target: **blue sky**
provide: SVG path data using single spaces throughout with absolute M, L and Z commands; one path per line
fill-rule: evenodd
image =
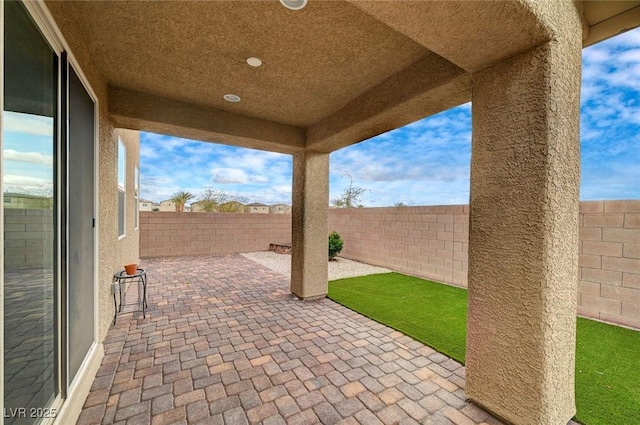
M 471 104 L 466 104 L 332 153 L 330 171 L 330 198 L 336 198 L 353 178 L 353 185 L 367 189 L 362 199 L 364 206 L 388 206 L 400 201 L 408 205 L 468 204 L 471 145 Z M 583 50 L 583 79 L 581 115 L 582 167 L 581 200 L 617 199 L 640 199 L 640 30 L 637 29 Z M 187 190 L 197 195 L 210 186 L 245 198 L 250 202 L 291 203 L 291 156 L 187 140 L 147 133 L 141 133 L 141 196 L 159 202 L 178 190 Z

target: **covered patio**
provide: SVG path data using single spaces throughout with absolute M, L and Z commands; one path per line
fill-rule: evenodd
M 149 289 L 147 318 L 128 304 L 105 338 L 105 356 L 77 424 L 82 425 L 121 423 L 132 424 L 256 424 L 380 424 L 498 424 L 503 423 L 467 401 L 463 366 L 427 346 L 327 299 L 301 304 L 290 292 L 288 278 L 240 255 L 215 257 L 188 257 L 148 259 L 142 265 L 149 271 Z M 133 303 L 138 292 L 132 286 L 127 293 Z
M 72 424 L 105 355 L 79 423 L 213 423 L 208 415 L 228 423 L 267 422 L 286 416 L 289 423 L 350 421 L 395 423 L 425 419 L 425 423 L 480 423 L 494 420 L 465 402 L 466 397 L 510 422 L 525 425 L 565 425 L 575 414 L 574 381 L 579 229 L 580 142 L 579 120 L 581 48 L 640 25 L 640 2 L 578 1 L 310 1 L 302 11 L 277 1 L 141 2 L 28 0 L 2 3 L 4 76 L 0 147 L 8 153 L 25 131 L 35 131 L 29 120 L 44 122 L 46 152 L 20 151 L 20 158 L 44 162 L 53 197 L 44 221 L 27 210 L 6 222 L 2 245 L 14 252 L 3 260 L 54 265 L 40 301 L 51 307 L 45 337 L 55 340 L 43 357 L 56 376 L 42 401 L 32 407 L 54 409 L 44 423 Z M 469 101 L 473 103 L 469 214 L 469 289 L 466 382 L 457 363 L 328 301 L 327 249 L 330 153 Z M 139 146 L 138 130 L 292 155 L 291 283 L 241 257 L 192 260 L 186 267 L 168 259 L 149 262 L 152 309 L 148 320 L 125 320 L 109 331 L 113 274 L 140 256 L 138 225 Z M 25 406 L 6 398 L 12 388 L 0 388 L 4 407 L 20 413 Z M 23 324 L 7 315 L 0 325 L 4 338 L 16 331 L 4 325 Z M 11 113 L 18 131 L 13 139 L 6 136 Z M 10 181 L 5 166 L 1 186 Z M 0 292 L 11 288 L 4 276 Z

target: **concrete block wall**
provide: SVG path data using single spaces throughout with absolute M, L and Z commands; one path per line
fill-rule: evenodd
M 346 242 L 341 257 L 390 268 L 404 273 L 463 287 L 467 287 L 468 257 L 468 232 L 469 210 L 467 205 L 387 208 L 330 209 L 329 214 L 329 231 L 337 230 Z M 632 327 L 640 328 L 640 200 L 582 202 L 580 207 L 579 278 L 578 314 Z M 141 257 L 179 256 L 184 255 L 220 255 L 242 252 L 268 250 L 270 243 L 291 242 L 291 216 L 275 214 L 194 213 L 140 212 L 140 243 Z
M 4 257 L 5 267 L 39 267 L 52 264 L 53 232 L 52 210 L 40 209 L 17 209 L 5 208 L 4 213 Z
M 582 202 L 580 208 L 580 228 L 579 299 L 578 314 L 630 326 L 640 328 L 640 200 L 629 201 L 600 201 Z
M 329 215 L 330 229 L 338 231 L 346 242 L 341 256 L 441 282 L 467 287 L 468 262 L 468 206 L 457 206 L 348 209 L 331 210 Z M 633 327 L 640 328 L 640 200 L 580 202 L 579 281 L 578 314 L 585 316 Z
M 267 251 L 270 243 L 289 243 L 291 239 L 291 215 L 285 214 L 204 213 L 148 212 L 140 212 L 140 258 L 172 256 L 219 255 L 244 252 Z
M 466 287 L 468 267 L 469 214 L 468 205 L 432 206 L 384 208 L 331 209 L 329 215 L 329 231 L 336 230 L 346 243 L 340 256 L 389 268 L 400 272 L 460 286 Z

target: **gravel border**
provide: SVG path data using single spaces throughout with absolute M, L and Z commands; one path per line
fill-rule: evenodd
M 392 270 L 350 260 L 343 258 L 337 257 L 333 260 L 328 262 L 329 281 L 344 278 L 391 272 Z M 259 251 L 261 252 L 242 253 L 241 255 L 285 276 L 290 280 L 291 270 L 291 255 L 287 254 L 281 254 L 270 251 Z

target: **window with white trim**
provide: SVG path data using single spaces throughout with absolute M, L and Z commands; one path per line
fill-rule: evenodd
M 121 238 L 125 236 L 126 232 L 126 158 L 126 149 L 120 137 L 118 137 L 118 190 L 118 237 Z
M 134 194 L 135 200 L 135 227 L 134 225 L 135 230 L 138 230 L 139 224 L 139 187 L 140 175 L 138 167 L 136 165 L 134 174 L 135 184 Z

